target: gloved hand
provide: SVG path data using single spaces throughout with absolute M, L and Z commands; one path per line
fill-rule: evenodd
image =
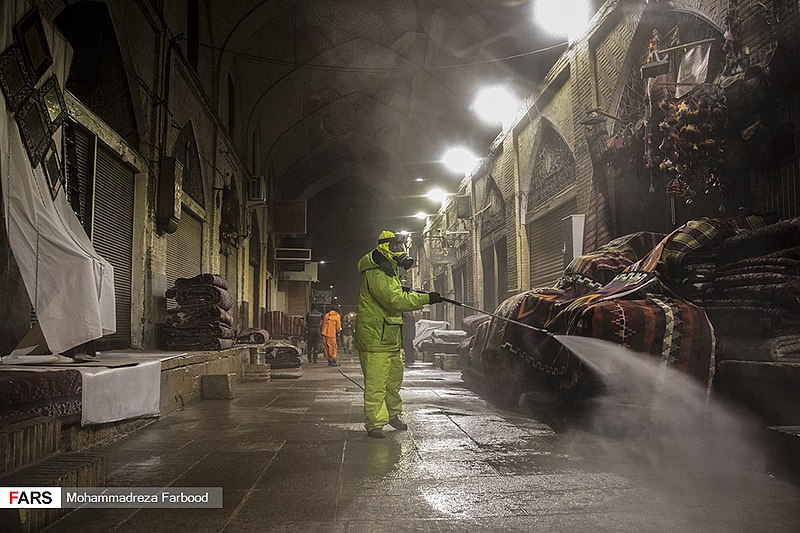
M 428 293 L 429 299 L 429 303 L 432 304 L 439 303 L 443 301 L 442 297 L 439 293 L 434 291 L 435 292 L 430 292 Z

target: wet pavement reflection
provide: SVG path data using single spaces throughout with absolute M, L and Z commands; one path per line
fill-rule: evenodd
M 236 400 L 200 401 L 161 419 L 122 440 L 98 449 L 109 459 L 109 486 L 223 486 L 224 508 L 196 510 L 154 509 L 79 509 L 51 527 L 49 531 L 174 531 L 393 531 L 800 531 L 800 489 L 756 471 L 737 484 L 715 479 L 667 482 L 658 474 L 671 466 L 644 461 L 640 452 L 597 435 L 558 432 L 535 418 L 499 410 L 465 388 L 459 373 L 436 370 L 421 363 L 406 371 L 403 394 L 409 431 L 399 432 L 386 427 L 387 439 L 368 439 L 362 425 L 361 391 L 330 366 L 305 365 L 303 379 L 240 384 Z M 342 362 L 345 373 L 360 378 L 357 362 Z

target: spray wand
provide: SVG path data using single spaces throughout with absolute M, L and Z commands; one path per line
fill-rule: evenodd
M 471 310 L 475 312 L 490 316 L 494 318 L 508 322 L 534 331 L 538 333 L 546 335 L 556 340 L 559 340 L 554 334 L 543 328 L 539 328 L 531 325 L 490 312 L 486 311 L 452 299 L 440 296 L 443 302 L 444 302 Z M 342 372 L 341 368 L 339 366 L 337 356 L 337 370 L 339 370 L 340 374 L 358 386 L 363 390 L 363 386 Z M 415 292 L 428 294 L 425 291 L 414 289 L 407 289 Z
M 445 302 L 471 310 L 501 320 L 523 327 L 530 329 L 539 333 L 554 337 L 556 337 L 553 334 L 545 329 L 536 327 L 522 322 L 480 309 L 445 297 L 441 297 L 443 302 Z M 420 290 L 415 292 L 421 292 Z

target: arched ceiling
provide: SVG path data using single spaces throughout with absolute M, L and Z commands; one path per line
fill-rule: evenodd
M 435 185 L 454 191 L 460 179 L 437 162 L 446 148 L 457 144 L 469 146 L 478 156 L 483 155 L 500 127 L 482 124 L 469 107 L 481 87 L 503 84 L 521 99 L 531 94 L 564 47 L 537 54 L 526 53 L 565 41 L 563 37 L 547 34 L 532 21 L 532 0 L 239 0 L 212 6 L 211 41 L 217 52 L 216 71 L 221 80 L 231 71 L 237 81 L 241 133 L 247 140 L 255 133 L 260 145 L 259 168 L 270 177 L 281 198 L 310 200 L 309 206 L 325 205 L 320 196 L 336 197 L 331 188 L 341 186 L 349 190 L 363 190 L 367 200 L 377 198 L 375 204 L 394 210 L 398 219 L 437 208 L 421 195 Z M 353 227 L 366 227 L 349 206 L 331 205 L 333 217 L 356 217 Z M 310 215 L 309 235 L 312 242 L 323 228 L 315 228 Z
M 548 46 L 563 40 L 559 36 L 545 35 L 532 23 L 532 2 L 505 0 L 342 0 L 252 1 L 241 0 L 223 5 L 226 11 L 213 14 L 213 42 L 230 53 L 219 51 L 219 72 L 234 71 L 238 82 L 237 93 L 245 139 L 257 128 L 262 149 L 261 164 L 270 169 L 279 191 L 299 190 L 293 183 L 316 178 L 304 174 L 312 160 L 322 159 L 333 165 L 363 165 L 359 154 L 382 153 L 394 160 L 387 162 L 381 157 L 376 165 L 390 168 L 391 174 L 380 177 L 400 183 L 432 170 L 424 163 L 440 159 L 442 150 L 454 143 L 467 144 L 480 153 L 498 132 L 498 127 L 480 124 L 468 107 L 481 86 L 506 83 L 520 96 L 527 96 L 561 50 L 504 61 L 494 60 Z M 354 139 L 359 139 L 334 161 L 319 155 Z M 428 179 L 447 179 L 445 169 L 439 169 L 436 176 L 421 176 Z

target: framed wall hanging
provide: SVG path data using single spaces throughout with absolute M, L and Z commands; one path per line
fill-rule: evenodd
M 48 127 L 48 120 L 46 112 L 34 91 L 22 105 L 16 114 L 16 118 L 20 133 L 32 166 L 34 168 L 39 164 L 48 148 L 50 143 L 50 139 Z
M 61 187 L 64 185 L 64 176 L 62 171 L 61 162 L 57 152 L 55 142 L 51 141 L 49 149 L 45 157 L 43 166 L 50 190 L 51 197 L 54 201 Z
M 34 8 L 25 15 L 15 26 L 15 35 L 30 73 L 32 84 L 35 85 L 44 74 L 49 66 L 53 63 L 42 20 L 38 8 Z
M 22 53 L 17 45 L 14 44 L 0 54 L 0 87 L 6 99 L 9 109 L 14 113 L 27 98 L 33 89 L 33 85 L 30 78 Z
M 67 115 L 67 109 L 65 100 L 56 75 L 53 75 L 45 81 L 38 91 L 39 98 L 45 110 L 48 120 L 48 130 L 51 135 L 59 128 L 64 121 Z

